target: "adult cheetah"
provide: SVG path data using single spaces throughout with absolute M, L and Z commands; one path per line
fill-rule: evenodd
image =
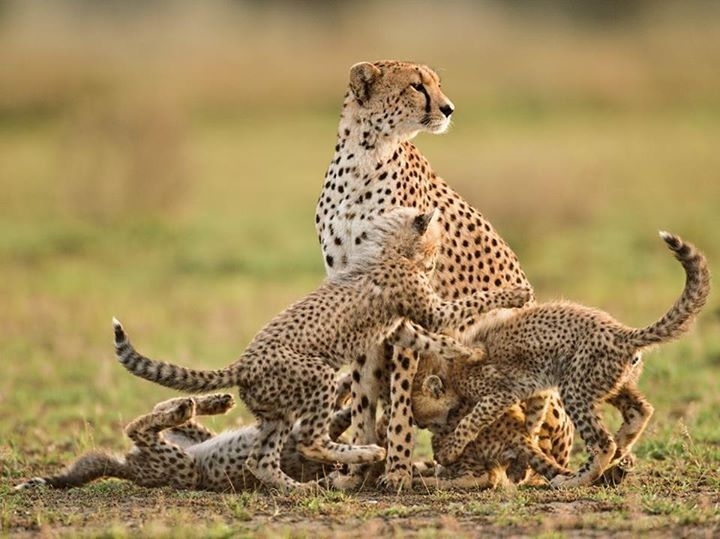
M 280 470 L 280 453 L 295 423 L 299 421 L 297 449 L 304 457 L 318 461 L 359 464 L 383 460 L 385 449 L 373 444 L 343 444 L 332 441 L 328 433 L 335 393 L 335 373 L 351 357 L 355 357 L 354 373 L 360 369 L 365 357 L 362 351 L 374 349 L 404 319 L 412 320 L 415 332 L 436 331 L 464 324 L 484 310 L 509 303 L 518 306 L 529 300 L 530 292 L 527 288 L 478 293 L 461 299 L 445 301 L 435 294 L 430 283 L 441 235 L 437 209 L 425 214 L 413 208 L 397 208 L 375 220 L 362 249 L 356 251 L 343 272 L 336 273 L 317 289 L 276 316 L 254 338 L 237 361 L 224 369 L 209 371 L 194 370 L 148 359 L 134 351 L 119 323 L 115 324 L 116 355 L 119 361 L 133 374 L 168 387 L 194 392 L 201 392 L 236 386 L 244 403 L 259 420 L 259 434 L 245 465 L 262 483 L 282 490 L 306 488 Z M 410 386 L 412 379 L 396 376 L 392 385 Z M 451 343 L 447 347 L 456 353 L 466 353 Z M 448 337 L 437 338 L 449 342 Z
M 641 350 L 681 336 L 689 327 L 705 303 L 710 289 L 710 276 L 705 257 L 692 245 L 669 233 L 661 232 L 661 237 L 686 271 L 686 282 L 682 294 L 669 311 L 655 323 L 640 329 L 630 328 L 618 322 L 605 312 L 569 302 L 553 302 L 531 306 L 516 311 L 504 310 L 489 314 L 485 324 L 477 328 L 476 339 L 485 347 L 486 359 L 476 363 L 473 370 L 453 382 L 463 397 L 476 403 L 471 412 L 460 420 L 453 432 L 438 441 L 435 457 L 442 464 L 450 464 L 458 460 L 468 444 L 516 403 L 549 389 L 557 388 L 568 413 L 586 446 L 589 457 L 577 473 L 571 474 L 550 470 L 546 476 L 554 487 L 569 487 L 592 484 L 615 462 L 625 458 L 645 428 L 654 410 L 636 386 L 642 367 Z M 618 408 L 624 421 L 614 437 L 606 430 L 595 407 L 605 401 Z M 408 333 L 407 340 L 414 341 L 416 336 Z
M 500 290 L 517 286 L 530 287 L 515 254 L 487 220 L 434 172 L 428 161 L 410 141 L 418 132 L 443 133 L 448 129 L 455 105 L 442 93 L 439 76 L 427 66 L 402 61 L 379 61 L 374 63 L 362 62 L 351 66 L 348 89 L 343 103 L 334 155 L 327 171 L 317 205 L 315 220 L 327 272 L 331 276 L 343 271 L 366 240 L 378 216 L 397 206 L 415 207 L 424 213 L 438 207 L 444 236 L 432 285 L 440 297 L 456 299 L 480 291 Z M 418 360 L 383 345 L 370 354 L 360 374 L 363 381 L 357 386 L 352 411 L 362 417 L 353 422 L 365 425 L 366 429 L 357 433 L 354 443 L 374 443 L 375 404 L 381 391 L 380 383 L 387 375 L 374 376 L 377 372 L 394 369 L 403 370 L 408 377 L 414 376 Z M 387 434 L 388 448 L 384 480 L 394 488 L 409 487 L 411 478 L 411 451 L 414 444 L 413 418 L 406 404 L 410 398 L 410 389 L 399 387 L 390 394 L 390 417 Z M 565 417 L 550 410 L 545 418 L 550 428 L 564 430 L 554 417 Z M 466 323 L 454 328 L 461 332 L 466 329 Z

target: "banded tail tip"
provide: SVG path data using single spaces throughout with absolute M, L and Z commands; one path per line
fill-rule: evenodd
M 671 249 L 676 250 L 683 243 L 681 239 L 677 236 L 671 233 L 664 230 L 660 230 L 659 235 L 661 238 Z
M 123 343 L 126 339 L 126 335 L 123 328 L 121 323 L 117 318 L 113 317 L 112 321 L 114 330 L 115 343 L 118 344 Z

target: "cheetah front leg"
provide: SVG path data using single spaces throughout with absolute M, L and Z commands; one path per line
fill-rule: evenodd
M 450 360 L 458 358 L 469 358 L 474 353 L 471 349 L 461 344 L 454 339 L 450 337 L 431 332 L 419 325 L 407 319 L 401 322 L 397 327 L 388 334 L 387 342 L 396 347 L 409 349 L 424 356 L 438 356 Z
M 519 441 L 520 447 L 525 454 L 528 462 L 532 470 L 546 479 L 551 480 L 557 476 L 562 475 L 571 475 L 571 471 L 543 452 L 537 444 L 537 438 L 526 435 Z
M 385 472 L 379 482 L 381 486 L 397 491 L 412 488 L 412 453 L 415 441 L 414 422 L 411 409 L 411 392 L 412 382 L 418 367 L 418 355 L 410 350 L 394 348 L 392 358 L 389 365 L 390 375 L 390 407 L 389 422 L 387 430 L 387 454 Z
M 503 308 L 521 307 L 531 299 L 533 294 L 531 289 L 522 287 L 510 289 L 484 292 L 477 292 L 472 295 L 452 300 L 443 300 L 432 291 L 424 304 L 418 303 L 409 315 L 412 320 L 431 331 L 436 332 L 452 330 L 462 334 L 471 328 L 479 321 L 482 314 L 494 309 Z
M 486 393 L 478 401 L 471 412 L 460 421 L 452 433 L 439 440 L 438 447 L 435 453 L 436 460 L 441 464 L 447 466 L 457 461 L 469 443 L 476 439 L 482 430 L 487 428 L 494 422 L 511 406 L 519 401 L 517 395 L 506 393 L 494 392 L 496 393 Z

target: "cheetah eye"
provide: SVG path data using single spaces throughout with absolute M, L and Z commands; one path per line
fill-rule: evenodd
M 422 92 L 424 89 L 424 85 L 421 83 L 412 83 L 410 86 L 417 91 Z

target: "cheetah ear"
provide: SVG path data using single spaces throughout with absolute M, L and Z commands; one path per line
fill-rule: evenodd
M 429 375 L 424 379 L 422 387 L 423 393 L 428 396 L 438 399 L 445 393 L 444 385 L 440 377 L 436 375 Z
M 367 62 L 361 62 L 352 66 L 350 70 L 350 80 L 349 84 L 352 92 L 357 101 L 362 105 L 370 96 L 370 90 L 372 85 L 380 75 L 380 71 L 374 64 Z
M 431 223 L 436 220 L 439 214 L 438 210 L 436 208 L 431 212 L 417 215 L 413 222 L 413 227 L 420 235 L 424 235 Z

